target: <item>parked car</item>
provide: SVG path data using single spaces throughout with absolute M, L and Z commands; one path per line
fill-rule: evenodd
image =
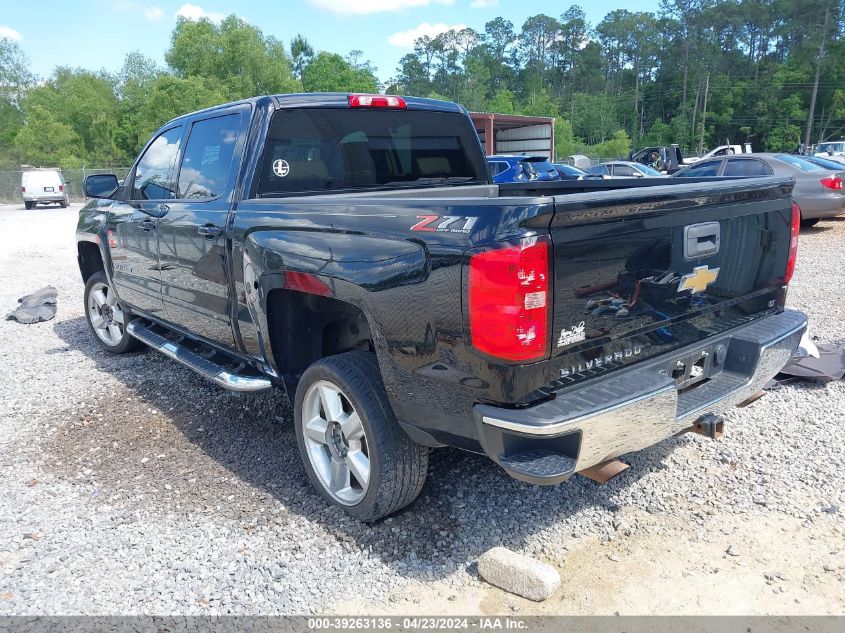
M 799 155 L 782 153 L 756 153 L 700 161 L 675 173 L 673 177 L 720 177 L 787 176 L 794 178 L 796 183 L 793 192 L 793 196 L 801 211 L 801 222 L 803 226 L 813 226 L 821 220 L 845 213 L 845 188 L 842 183 L 845 178 L 845 164 L 838 167 L 825 166 Z
M 557 170 L 561 180 L 582 180 L 588 177 L 588 174 L 584 171 L 576 167 L 567 164 L 553 163 L 553 167 Z
M 634 152 L 630 152 L 628 159 L 629 161 L 645 165 L 654 169 L 662 174 L 671 174 L 678 170 L 683 164 L 684 160 L 679 147 L 676 143 L 669 146 L 656 146 L 646 147 Z
M 637 162 L 629 161 L 609 161 L 592 166 L 588 171 L 589 174 L 605 178 L 632 178 L 655 177 L 664 177 L 665 175 L 650 167 Z
M 803 314 L 782 307 L 795 264 L 799 215 L 791 200 L 791 179 L 685 183 L 677 179 L 644 178 L 635 192 L 602 181 L 585 194 L 568 182 L 492 183 L 472 120 L 460 105 L 428 99 L 380 95 L 312 94 L 253 98 L 184 115 L 164 124 L 146 145 L 120 188 L 114 175 L 90 175 L 83 186 L 91 199 L 80 211 L 76 235 L 85 314 L 93 339 L 108 353 L 125 353 L 144 343 L 226 389 L 245 393 L 280 388 L 293 403 L 292 424 L 307 477 L 322 498 L 364 521 L 374 521 L 411 503 L 424 487 L 430 449 L 447 445 L 489 456 L 512 477 L 535 484 L 557 484 L 579 472 L 689 430 L 716 438 L 723 424 L 720 412 L 757 392 L 791 358 L 807 325 Z
M 56 169 L 26 168 L 22 171 L 21 184 L 21 191 L 26 210 L 32 209 L 39 204 L 58 204 L 64 208 L 68 206 L 69 200 L 65 182 L 60 170 Z
M 545 156 L 492 155 L 487 157 L 487 162 L 494 183 L 524 182 L 539 181 L 553 181 L 561 179 L 559 172 Z

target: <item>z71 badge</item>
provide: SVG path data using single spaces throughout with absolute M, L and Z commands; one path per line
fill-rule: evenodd
M 421 221 L 411 227 L 411 231 L 445 232 L 467 234 L 471 231 L 479 217 L 453 216 L 425 215 L 418 215 L 417 219 Z

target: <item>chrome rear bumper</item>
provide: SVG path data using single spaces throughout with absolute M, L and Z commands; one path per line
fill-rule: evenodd
M 792 309 L 762 318 L 724 334 L 709 338 L 697 344 L 642 363 L 576 389 L 561 393 L 556 398 L 525 409 L 512 410 L 486 405 L 476 405 L 473 411 L 484 451 L 514 477 L 533 483 L 559 483 L 576 472 L 624 454 L 640 450 L 689 429 L 703 415 L 720 411 L 743 401 L 755 393 L 787 364 L 808 324 L 805 315 Z M 666 368 L 677 360 L 725 347 L 723 360 L 713 366 L 707 381 L 681 392 Z

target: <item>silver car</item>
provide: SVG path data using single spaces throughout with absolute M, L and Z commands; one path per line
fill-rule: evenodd
M 833 217 L 845 213 L 845 164 L 840 170 L 820 165 L 801 156 L 781 153 L 756 153 L 704 160 L 684 168 L 675 173 L 672 177 L 723 177 L 788 176 L 794 178 L 796 184 L 793 193 L 793 198 L 800 208 L 803 226 L 813 226 L 822 219 Z
M 609 161 L 592 166 L 587 171 L 588 174 L 601 177 L 606 179 L 613 178 L 631 178 L 654 177 L 661 177 L 665 175 L 649 166 L 637 162 L 629 161 Z

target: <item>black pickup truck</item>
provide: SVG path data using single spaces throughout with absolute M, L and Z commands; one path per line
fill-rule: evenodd
M 721 428 L 720 410 L 745 400 L 786 363 L 807 326 L 804 314 L 783 308 L 795 261 L 799 217 L 791 201 L 792 180 L 772 178 L 698 182 L 652 179 L 492 185 L 477 134 L 465 109 L 450 102 L 378 95 L 312 94 L 261 97 L 192 113 L 169 122 L 154 135 L 122 184 L 112 175 L 89 176 L 77 231 L 79 265 L 85 284 L 84 307 L 94 338 L 108 352 L 123 353 L 146 343 L 227 389 L 244 392 L 283 388 L 294 403 L 296 436 L 307 475 L 319 494 L 361 520 L 373 521 L 412 503 L 424 485 L 430 448 L 447 445 L 488 455 L 511 476 L 534 484 L 556 484 L 575 474 L 691 429 L 714 436 Z

